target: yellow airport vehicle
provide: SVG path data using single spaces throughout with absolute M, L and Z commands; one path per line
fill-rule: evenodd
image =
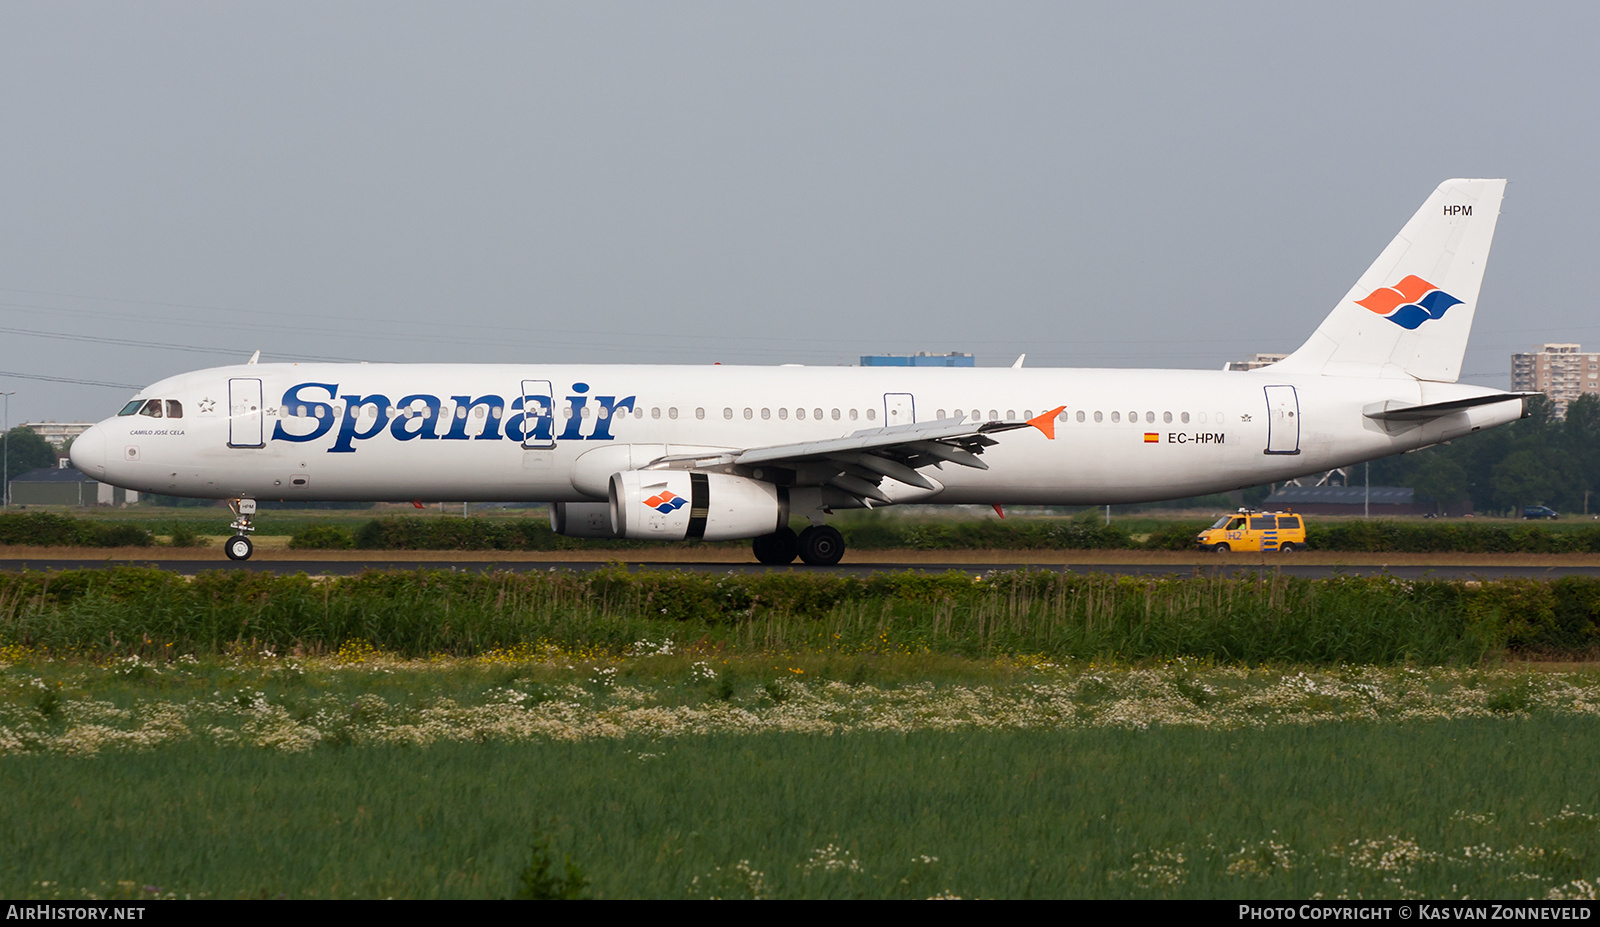
M 1287 512 L 1260 512 L 1242 509 L 1237 514 L 1225 516 L 1197 536 L 1197 546 L 1201 549 L 1216 552 L 1243 551 L 1275 551 L 1288 553 L 1305 548 L 1306 534 L 1302 516 Z

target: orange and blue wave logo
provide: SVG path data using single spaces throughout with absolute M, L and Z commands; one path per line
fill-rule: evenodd
M 1392 287 L 1383 287 L 1375 290 L 1365 298 L 1355 303 L 1408 330 L 1414 330 L 1428 320 L 1441 318 L 1449 308 L 1463 302 L 1415 275 L 1409 275 Z
M 670 514 L 688 503 L 685 499 L 668 490 L 664 490 L 656 495 L 644 500 L 643 504 L 665 514 Z

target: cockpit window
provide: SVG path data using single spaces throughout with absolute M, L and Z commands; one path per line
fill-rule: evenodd
M 162 401 L 158 399 L 152 399 L 147 401 L 139 412 L 140 415 L 152 417 L 163 417 Z
M 126 405 L 118 414 L 120 416 L 127 416 L 134 415 L 140 408 L 144 404 L 144 400 L 133 400 Z
M 175 400 L 166 400 L 166 418 L 182 418 L 183 414 L 182 406 L 180 402 Z

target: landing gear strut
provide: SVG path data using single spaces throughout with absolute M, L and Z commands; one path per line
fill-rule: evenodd
M 256 502 L 252 498 L 229 501 L 230 510 L 235 514 L 235 520 L 230 526 L 237 534 L 224 542 L 224 550 L 230 560 L 241 561 L 249 559 L 253 552 L 253 546 L 248 534 L 254 530 L 252 520 L 256 510 Z
M 792 529 L 786 527 L 773 534 L 755 538 L 753 544 L 754 555 L 760 563 L 768 565 L 784 565 L 792 562 L 801 551 L 800 539 Z
M 820 566 L 830 566 L 839 563 L 844 553 L 845 547 L 844 539 L 838 529 L 825 525 L 814 525 L 805 529 L 798 537 L 799 553 L 802 560 L 809 565 Z

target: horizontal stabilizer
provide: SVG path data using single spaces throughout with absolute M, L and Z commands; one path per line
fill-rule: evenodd
M 1528 397 L 1541 394 L 1534 392 L 1515 392 L 1484 395 L 1449 401 L 1392 408 L 1378 408 L 1363 412 L 1367 418 L 1385 422 L 1407 422 L 1426 421 L 1479 406 L 1515 400 L 1524 400 Z

